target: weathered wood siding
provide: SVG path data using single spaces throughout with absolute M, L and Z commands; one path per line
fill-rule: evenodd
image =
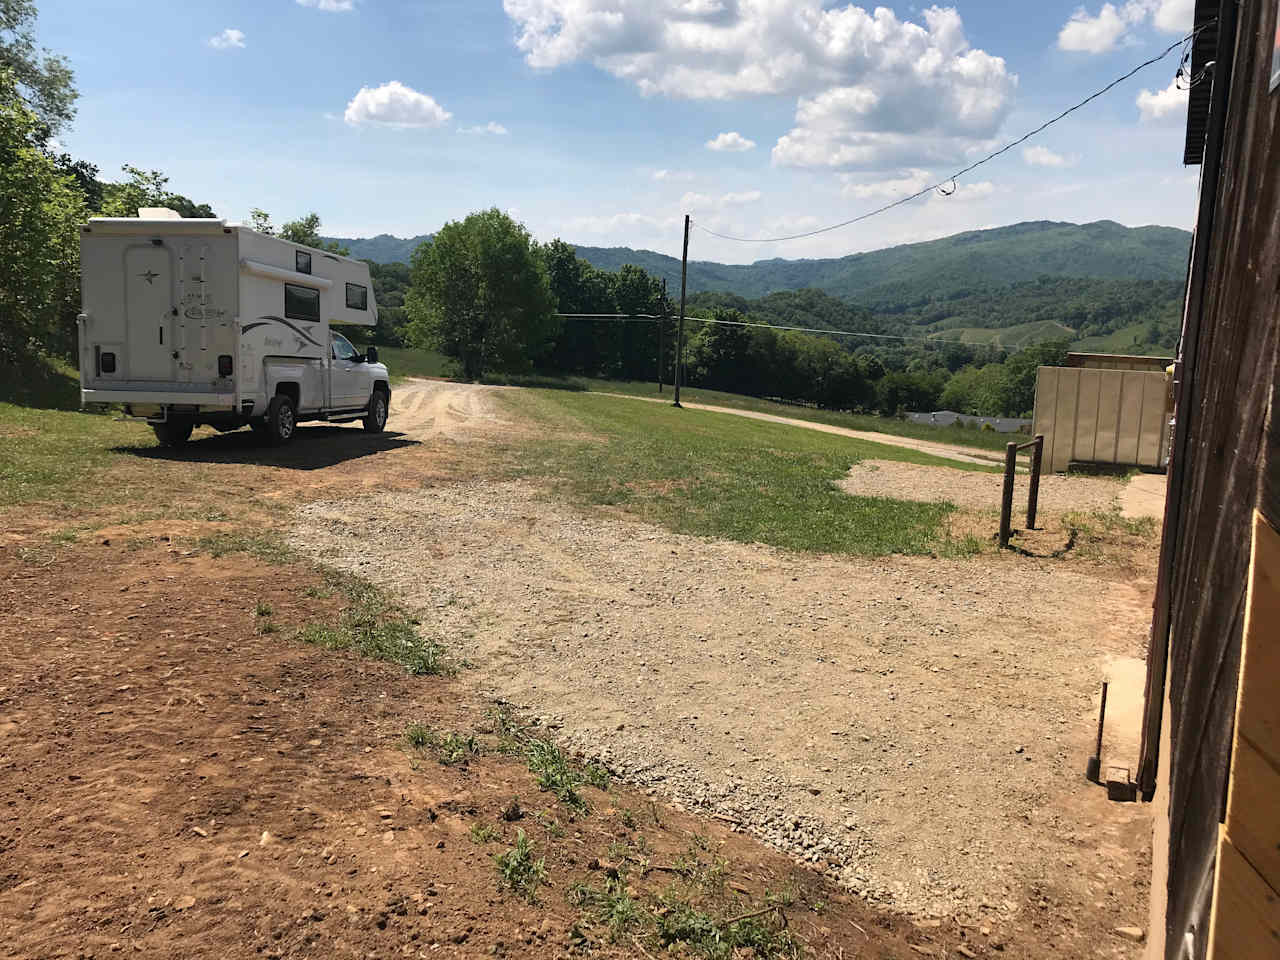
M 1276 423 L 1271 415 L 1277 371 L 1277 339 L 1280 317 L 1280 96 L 1268 92 L 1268 76 L 1276 27 L 1276 0 L 1246 0 L 1238 6 L 1233 57 L 1220 58 L 1231 70 L 1219 178 L 1205 187 L 1216 190 L 1217 201 L 1211 231 L 1196 240 L 1209 246 L 1202 282 L 1205 296 L 1198 317 L 1188 314 L 1187 325 L 1198 323 L 1198 347 L 1183 372 L 1177 415 L 1191 418 L 1186 449 L 1173 451 L 1186 470 L 1180 509 L 1164 533 L 1177 545 L 1169 575 L 1168 685 L 1171 727 L 1168 903 L 1165 957 L 1181 959 L 1190 932 L 1195 958 L 1207 955 L 1209 898 L 1226 802 L 1255 507 L 1275 521 L 1280 464 L 1274 457 Z M 1280 678 L 1265 679 L 1272 697 L 1280 698 Z M 1234 5 L 1229 0 L 1218 9 L 1227 23 Z

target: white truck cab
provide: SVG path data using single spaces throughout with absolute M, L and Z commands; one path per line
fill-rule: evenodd
M 81 228 L 82 312 L 79 317 L 79 358 L 82 404 L 123 403 L 127 414 L 147 419 L 164 445 L 184 444 L 195 426 L 207 424 L 225 432 L 247 425 L 276 444 L 290 441 L 300 421 L 350 422 L 359 419 L 370 433 L 384 430 L 390 406 L 390 375 L 371 346 L 363 355 L 332 325 L 374 326 L 377 314 L 367 263 L 275 238 L 220 219 L 184 219 L 169 209 L 143 209 L 139 218 L 93 218 Z

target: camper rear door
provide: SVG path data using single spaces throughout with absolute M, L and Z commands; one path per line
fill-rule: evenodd
M 176 364 L 172 322 L 175 266 L 171 249 L 165 245 L 130 245 L 125 251 L 125 307 L 127 344 L 124 375 L 131 380 L 172 381 L 176 379 Z

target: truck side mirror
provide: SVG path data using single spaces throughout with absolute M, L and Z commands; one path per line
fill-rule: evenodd
M 373 346 L 369 346 L 366 351 L 366 355 L 365 359 L 367 363 L 376 363 L 378 360 L 378 353 L 376 347 Z

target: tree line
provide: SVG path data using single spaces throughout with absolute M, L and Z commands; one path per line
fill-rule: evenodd
M 519 222 L 492 208 L 445 225 L 433 240 L 419 246 L 407 268 L 397 264 L 375 269 L 375 296 L 400 295 L 399 325 L 378 331 L 391 342 L 434 349 L 455 360 L 463 377 L 476 380 L 492 373 L 570 375 L 619 380 L 674 379 L 678 308 L 660 280 L 637 265 L 624 264 L 615 272 L 602 271 L 577 256 L 573 247 L 559 239 L 539 244 Z M 691 299 L 681 377 L 690 385 L 855 411 L 888 414 L 945 407 L 971 414 L 1021 416 L 1032 411 L 1037 366 L 1065 362 L 1066 341 L 1040 345 L 1011 354 L 991 347 L 903 340 L 888 348 L 873 341 L 776 329 L 777 325 L 818 326 L 831 330 L 876 333 L 875 319 L 865 311 L 816 290 L 778 292 L 755 301 L 710 292 Z M 652 321 L 564 316 L 595 314 L 648 315 Z

